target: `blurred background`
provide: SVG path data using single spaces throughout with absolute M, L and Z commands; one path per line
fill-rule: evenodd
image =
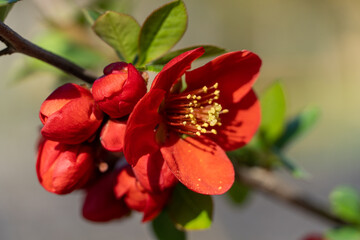
M 221 0 L 184 0 L 188 10 L 189 18 L 188 29 L 183 38 L 174 48 L 203 44 L 213 44 L 232 51 L 246 49 L 256 52 L 263 60 L 262 70 L 255 88 L 260 95 L 275 79 L 280 79 L 285 88 L 287 101 L 288 117 L 292 116 L 308 105 L 318 106 L 321 110 L 321 118 L 313 130 L 289 148 L 286 154 L 311 174 L 311 178 L 307 180 L 297 180 L 281 170 L 278 175 L 296 188 L 303 189 L 325 202 L 330 191 L 339 184 L 347 184 L 359 189 L 360 173 L 359 155 L 360 115 L 359 107 L 360 97 L 360 2 L 355 0 L 334 1 L 288 0 Z M 0 69 L 2 78 L 0 82 L 0 103 L 1 119 L 0 153 L 0 238 L 5 240 L 120 239 L 153 239 L 149 225 L 140 223 L 142 217 L 136 213 L 129 219 L 103 224 L 94 224 L 81 219 L 82 192 L 78 192 L 65 196 L 56 196 L 45 191 L 38 182 L 35 171 L 35 151 L 40 125 L 37 113 L 42 102 L 60 82 L 54 75 L 55 70 L 37 64 L 24 55 L 15 54 L 0 57 Z M 211 230 L 189 233 L 189 239 L 298 240 L 308 232 L 321 232 L 327 229 L 328 225 L 298 210 L 273 200 L 264 195 L 255 193 L 247 203 L 241 207 L 233 206 L 224 195 L 215 197 L 214 221 Z M 69 22 L 89 1 L 54 0 L 50 1 L 29 0 L 16 3 L 6 20 L 7 24 L 24 37 L 52 50 L 63 51 L 61 39 L 42 38 L 53 25 L 68 27 L 76 35 L 81 46 L 88 46 L 98 50 L 94 55 L 104 53 L 108 58 L 100 57 L 97 66 L 101 68 L 115 59 L 111 50 L 94 34 L 83 43 L 82 33 L 70 27 Z M 132 14 L 141 24 L 152 11 L 168 1 L 162 0 L 118 0 L 114 10 Z M 86 58 L 73 60 L 96 72 L 101 73 Z M 31 66 L 40 71 L 32 73 Z

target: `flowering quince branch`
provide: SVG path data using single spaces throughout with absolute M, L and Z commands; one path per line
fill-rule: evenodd
M 222 54 L 201 67 L 190 70 L 192 62 L 212 51 L 219 55 L 223 49 L 210 46 L 205 47 L 192 47 L 165 54 L 179 40 L 185 31 L 187 23 L 186 10 L 183 1 L 179 0 L 165 5 L 153 13 L 141 27 L 131 16 L 110 11 L 97 18 L 93 27 L 95 33 L 116 50 L 119 55 L 129 62 L 114 62 L 105 67 L 102 76 L 96 77 L 88 73 L 82 68 L 63 58 L 45 50 L 23 38 L 2 22 L 0 22 L 0 39 L 7 47 L 0 51 L 0 56 L 17 52 L 39 59 L 83 80 L 93 85 L 86 87 L 71 83 L 64 84 L 52 92 L 40 107 L 39 117 L 43 125 L 38 148 L 36 170 L 39 182 L 47 191 L 57 194 L 67 194 L 82 188 L 86 192 L 82 212 L 85 219 L 97 222 L 104 222 L 128 216 L 133 210 L 143 213 L 143 222 L 154 220 L 161 212 L 166 212 L 181 230 L 204 229 L 210 226 L 212 211 L 211 195 L 219 195 L 228 191 L 235 181 L 241 182 L 268 195 L 306 211 L 336 226 L 352 224 L 334 215 L 322 204 L 300 192 L 295 191 L 279 181 L 272 172 L 259 167 L 248 168 L 230 160 L 225 152 L 236 150 L 248 144 L 258 130 L 261 118 L 260 103 L 252 87 L 259 74 L 262 60 L 256 54 L 246 50 Z M 187 222 L 178 221 L 177 214 L 183 214 L 183 206 L 172 206 L 174 196 L 187 198 L 183 202 L 191 202 L 191 211 L 198 215 L 205 215 L 205 223 L 200 227 L 188 226 L 188 222 L 197 222 L 192 218 Z M 147 92 L 147 73 L 138 70 L 160 69 Z M 198 214 L 196 207 L 204 214 Z
M 60 69 L 65 72 L 74 76 L 88 83 L 93 83 L 97 77 L 93 75 L 84 69 L 66 59 L 61 57 L 46 50 L 36 45 L 25 39 L 5 24 L 0 21 L 0 39 L 7 47 L 0 51 L 0 56 L 2 55 L 16 53 L 21 53 L 40 60 Z
M 338 217 L 330 212 L 329 208 L 323 207 L 327 205 L 318 201 L 314 197 L 302 192 L 297 191 L 291 188 L 282 182 L 271 172 L 261 168 L 257 167 L 250 168 L 244 167 L 237 167 L 236 174 L 236 179 L 244 184 L 265 194 L 276 199 L 289 204 L 295 207 L 305 211 L 310 214 L 316 217 L 325 221 L 334 226 L 347 225 L 351 225 L 351 223 L 344 220 Z

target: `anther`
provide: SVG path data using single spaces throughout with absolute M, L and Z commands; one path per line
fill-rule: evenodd
M 211 133 L 216 134 L 217 134 L 217 131 L 215 129 L 211 129 Z

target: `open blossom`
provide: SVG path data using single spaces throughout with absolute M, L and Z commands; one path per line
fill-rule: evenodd
M 120 62 L 113 63 L 104 68 L 104 75 L 95 81 L 92 87 L 92 93 L 96 102 L 102 110 L 112 118 L 120 118 L 130 113 L 137 102 L 146 92 L 146 83 L 145 81 L 137 69 L 131 64 Z
M 84 144 L 70 145 L 43 139 L 40 144 L 38 152 L 37 162 L 36 166 L 37 174 L 40 183 L 47 191 L 59 194 L 64 194 L 69 193 L 84 186 L 92 176 L 95 167 L 92 148 L 89 146 Z
M 58 88 L 45 100 L 41 106 L 39 115 L 41 121 L 44 125 L 40 133 L 47 139 L 67 144 L 79 144 L 89 139 L 98 129 L 103 119 L 103 114 L 96 104 L 89 90 L 76 84 L 68 83 Z
M 170 61 L 155 78 L 150 90 L 136 105 L 128 120 L 125 134 L 124 153 L 127 160 L 134 168 L 135 173 L 141 183 L 153 183 L 167 175 L 169 168 L 174 176 L 191 190 L 204 194 L 222 194 L 230 188 L 234 180 L 234 170 L 232 164 L 226 155 L 225 151 L 237 149 L 251 140 L 260 123 L 260 106 L 252 86 L 258 75 L 261 64 L 260 57 L 248 51 L 231 52 L 220 56 L 203 66 L 192 71 L 187 71 L 193 61 L 204 53 L 203 47 L 184 53 Z M 152 169 L 149 165 L 162 166 L 155 175 Z M 138 161 L 143 161 L 148 163 L 138 167 Z M 185 75 L 186 89 L 182 79 L 183 75 Z

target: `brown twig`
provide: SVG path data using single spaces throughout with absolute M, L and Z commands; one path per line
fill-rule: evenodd
M 352 223 L 348 223 L 334 215 L 330 211 L 326 204 L 322 203 L 311 197 L 305 193 L 296 191 L 292 188 L 290 188 L 284 184 L 269 171 L 258 167 L 248 168 L 239 167 L 236 172 L 236 176 L 237 180 L 248 186 L 276 199 L 301 209 L 310 214 L 331 224 L 335 226 L 344 225 L 349 225 Z
M 62 70 L 67 73 L 72 75 L 88 83 L 93 83 L 97 77 L 75 64 L 64 58 L 54 54 L 36 45 L 25 39 L 14 31 L 4 23 L 0 21 L 0 40 L 5 43 L 7 47 L 0 52 L 0 56 L 2 55 L 16 53 L 14 52 L 20 53 L 36 58 L 53 66 Z

